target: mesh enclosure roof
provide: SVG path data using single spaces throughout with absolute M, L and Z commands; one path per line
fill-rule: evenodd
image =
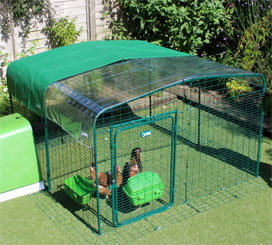
M 50 85 L 46 93 L 46 106 L 47 116 L 79 140 L 92 140 L 92 129 L 95 123 L 96 118 L 103 112 L 122 104 L 147 95 L 153 92 L 184 82 L 188 81 L 208 78 L 243 77 L 248 79 L 261 75 L 250 72 L 230 67 L 210 61 L 202 59 L 196 56 L 185 56 L 181 57 L 171 57 L 129 60 L 107 66 L 56 82 Z

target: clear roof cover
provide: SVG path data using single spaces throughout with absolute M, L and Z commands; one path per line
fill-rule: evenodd
M 261 75 L 220 64 L 200 58 L 196 56 L 184 56 L 181 57 L 133 59 L 116 63 L 71 77 L 51 84 L 46 91 L 45 101 L 47 117 L 59 125 L 77 139 L 87 141 L 92 141 L 92 133 L 96 118 L 104 111 L 115 106 L 144 96 L 154 91 L 186 81 L 209 78 L 222 78 L 230 76 L 261 76 Z

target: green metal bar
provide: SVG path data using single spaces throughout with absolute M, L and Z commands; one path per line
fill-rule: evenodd
M 115 170 L 117 165 L 116 160 L 116 145 L 115 140 L 113 143 L 113 127 L 111 124 L 110 129 L 110 146 L 111 164 L 111 168 L 113 171 L 114 175 L 114 179 L 117 180 L 117 174 Z M 116 186 L 114 183 L 112 191 L 112 199 L 113 197 L 112 204 L 112 213 L 113 225 L 116 226 L 116 219 L 119 219 L 115 217 L 118 216 L 117 203 L 117 197 Z
M 151 118 L 152 114 L 152 108 L 151 106 L 152 102 L 152 98 L 150 94 L 149 99 L 149 113 Z
M 201 111 L 200 107 L 201 103 L 201 88 L 199 87 L 198 102 L 198 145 L 200 145 L 200 128 L 201 118 L 200 120 L 201 116 Z
M 185 204 L 188 200 L 188 167 L 189 169 L 188 162 L 188 145 L 187 148 L 187 153 L 186 162 L 185 177 L 185 183 L 184 181 L 185 187 Z M 183 127 L 184 123 L 183 116 L 182 117 L 182 122 L 181 126 Z M 191 118 L 191 112 L 190 114 L 190 120 Z M 182 111 L 181 113 L 183 113 Z
M 48 135 L 48 125 L 47 120 L 46 113 L 44 113 L 45 132 L 45 140 L 46 156 L 46 162 L 47 172 L 47 176 L 48 190 L 51 191 L 51 176 L 50 165 L 49 152 Z
M 117 227 L 124 226 L 122 225 L 130 224 L 134 222 L 138 221 L 149 216 L 160 213 L 168 209 L 173 205 L 169 203 L 168 204 L 162 207 L 160 207 L 156 209 L 150 211 L 135 217 L 129 219 L 117 224 Z
M 97 189 L 96 187 L 97 203 L 97 211 L 98 227 L 98 234 L 101 235 L 102 235 L 101 223 L 100 206 L 100 201 L 99 190 L 98 185 L 99 187 L 98 178 L 98 171 L 97 156 L 97 152 L 96 135 L 96 121 L 95 121 L 93 129 L 94 133 L 93 139 L 94 143 L 94 157 L 96 173 L 96 183 Z
M 151 90 L 151 83 L 150 85 L 151 81 L 151 73 L 150 68 L 151 64 L 151 60 L 149 58 L 148 64 L 149 62 L 148 76 L 149 86 L 149 90 Z M 152 98 L 150 93 L 149 98 L 149 113 L 151 117 L 152 115 L 152 107 L 151 109 L 152 102 Z
M 186 165 L 185 180 L 185 202 L 183 203 L 187 203 L 188 201 L 188 168 L 189 168 L 188 164 L 188 160 L 186 161 Z
M 257 158 L 257 162 L 256 177 L 259 177 L 260 160 L 261 148 L 262 135 L 263 127 L 264 111 L 264 101 L 266 90 L 266 80 L 264 76 L 262 76 L 264 82 L 263 91 L 263 96 L 261 110 L 261 118 L 260 129 L 259 136 L 258 149 Z
M 175 142 L 175 120 L 172 119 L 172 129 L 171 146 L 171 159 L 170 164 L 171 162 L 170 171 L 170 203 L 173 204 L 174 202 L 174 191 L 175 193 L 174 186 L 174 168 L 173 164 L 174 160 L 174 151 L 173 146 Z
M 164 118 L 170 117 L 172 117 L 168 115 L 175 114 L 176 112 L 176 110 L 172 110 L 174 111 L 171 111 L 157 115 L 149 117 L 139 119 L 131 121 L 118 124 L 116 124 L 112 125 L 112 129 L 113 128 L 123 127 L 124 126 L 133 124 L 131 128 L 136 125 L 134 124 L 140 122 L 144 122 L 144 123 L 140 125 L 143 125 L 147 123 L 150 123 L 150 120 L 151 122 L 154 118 L 154 121 L 159 120 L 161 120 L 163 116 L 168 116 Z M 146 122 L 147 120 L 148 122 Z M 138 123 L 137 125 L 139 125 Z
M 12 97 L 11 93 L 9 93 L 9 97 L 10 103 L 11 113 L 14 113 L 14 110 Z
M 171 190 L 170 194 L 171 192 L 170 198 L 170 202 L 174 203 L 175 191 L 175 177 L 176 159 L 176 152 L 177 134 L 177 128 L 178 114 L 176 109 L 175 118 L 176 119 L 172 120 L 172 138 L 171 155 L 171 178 L 170 176 L 172 190 Z
M 201 213 L 201 211 L 193 206 L 188 202 L 186 202 L 187 205 L 199 213 Z
M 187 154 L 186 169 L 185 186 L 185 203 L 189 202 L 188 201 L 188 184 L 189 168 L 189 147 L 187 147 Z M 189 101 L 188 105 L 189 103 L 190 108 L 192 108 L 192 99 L 191 101 L 192 95 L 192 89 L 190 89 L 190 93 L 189 92 L 188 98 L 189 98 L 191 99 L 186 99 L 184 100 L 189 100 Z M 192 118 L 192 110 L 190 110 L 189 119 L 190 117 L 189 121 L 191 124 Z M 192 87 L 192 81 L 190 81 L 190 88 Z M 193 179 L 191 185 L 192 186 L 194 186 Z M 191 166 L 194 168 L 194 165 Z M 190 131 L 192 131 L 191 129 Z M 192 172 L 194 172 L 193 170 Z
M 127 130 L 132 128 L 141 126 L 146 124 L 150 124 L 149 123 L 158 121 L 169 118 L 173 120 L 174 122 L 174 118 L 172 116 L 168 115 L 169 116 L 158 117 L 160 118 L 155 118 L 152 120 L 149 119 L 147 122 L 142 122 L 138 124 L 135 125 L 135 124 L 138 120 L 133 121 L 133 125 L 130 125 L 124 128 L 119 129 L 115 132 L 114 141 L 115 143 L 116 141 L 116 135 L 122 131 Z M 112 127 L 115 128 L 115 125 Z M 143 120 L 141 119 L 140 119 L 141 121 Z M 123 123 L 126 124 L 128 123 Z
M 113 205 L 112 212 L 113 210 L 112 216 L 113 214 L 113 224 L 114 226 L 118 226 L 119 223 L 118 218 L 118 203 L 114 201 L 116 200 L 114 199 L 117 199 L 117 196 L 114 196 Z M 117 164 L 116 147 L 116 138 L 118 137 L 116 137 L 119 131 L 119 129 L 116 133 L 115 131 L 114 138 L 114 153 L 116 154 L 113 154 L 114 160 L 112 162 L 112 169 L 113 167 L 113 163 L 115 167 L 116 163 Z M 111 133 L 112 135 L 113 127 L 113 126 L 111 126 Z M 116 180 L 117 180 L 117 176 L 114 175 Z M 112 140 L 112 136 L 111 134 L 111 138 Z

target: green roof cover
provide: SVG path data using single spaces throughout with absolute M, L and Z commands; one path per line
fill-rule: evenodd
M 8 66 L 7 75 L 8 88 L 10 93 L 25 104 L 29 109 L 42 116 L 44 111 L 45 92 L 50 84 L 60 80 L 66 78 L 120 61 L 139 58 L 187 56 L 188 54 L 161 47 L 142 41 L 129 41 L 123 40 L 121 41 L 96 41 L 84 42 L 63 47 L 54 49 L 15 61 Z

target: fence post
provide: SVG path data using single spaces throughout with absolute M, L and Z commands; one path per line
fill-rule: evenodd
M 87 22 L 88 32 L 88 37 L 91 41 L 96 40 L 96 17 L 95 12 L 96 14 L 95 8 L 96 10 L 95 0 L 87 0 L 87 11 L 88 19 L 87 17 L 88 23 Z

